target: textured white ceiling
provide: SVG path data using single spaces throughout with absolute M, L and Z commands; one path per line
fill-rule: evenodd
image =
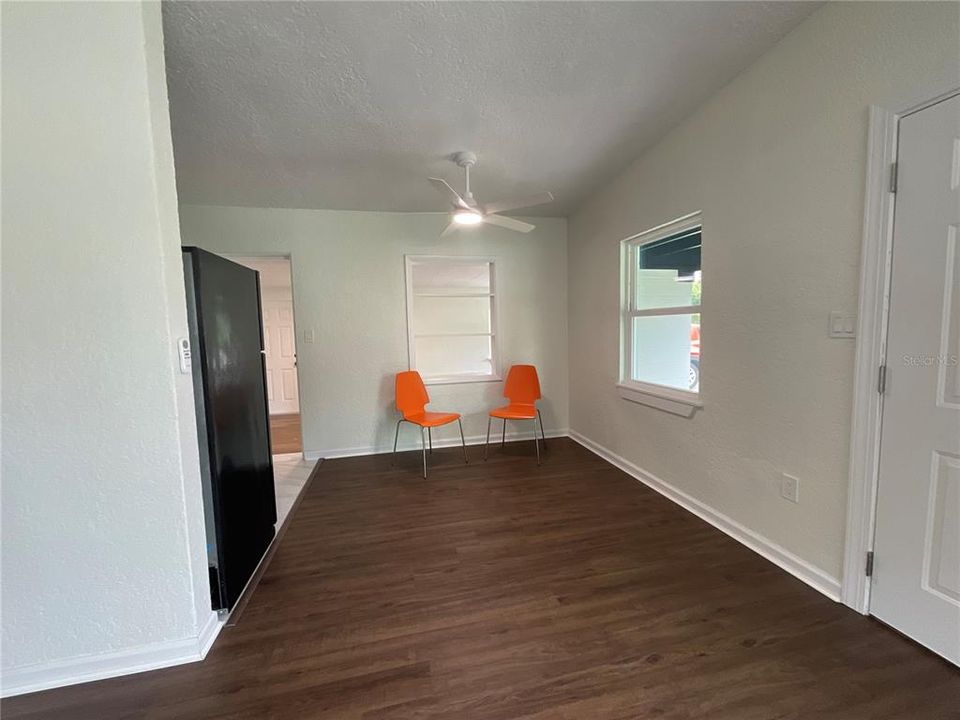
M 283 2 L 164 2 L 166 56 L 178 185 L 182 203 L 365 210 L 442 211 L 447 205 L 425 180 L 428 175 L 444 176 L 460 189 L 461 171 L 445 159 L 457 150 L 472 149 L 481 156 L 473 175 L 474 190 L 481 201 L 548 189 L 558 198 L 533 214 L 564 215 L 789 31 L 816 7 L 815 3 L 771 2 L 443 2 L 439 3 Z

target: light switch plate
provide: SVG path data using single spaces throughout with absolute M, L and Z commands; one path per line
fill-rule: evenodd
M 303 333 L 304 337 L 304 342 L 312 345 L 315 341 L 315 334 L 313 328 L 306 328 Z
M 855 338 L 856 334 L 856 315 L 839 311 L 831 311 L 829 317 L 829 336 L 832 338 Z

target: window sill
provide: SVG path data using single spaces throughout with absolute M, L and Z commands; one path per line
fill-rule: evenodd
M 658 385 L 634 383 L 629 384 L 619 383 L 616 387 L 621 398 L 680 416 L 688 418 L 692 417 L 696 410 L 703 407 L 699 394 Z
M 435 385 L 475 383 L 498 382 L 502 381 L 502 377 L 498 375 L 478 375 L 474 376 L 468 375 L 451 375 L 447 376 L 424 377 L 423 381 L 426 386 Z

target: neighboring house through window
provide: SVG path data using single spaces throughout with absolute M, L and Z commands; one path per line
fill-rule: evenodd
M 622 245 L 621 361 L 620 386 L 625 398 L 643 402 L 650 397 L 666 399 L 693 407 L 699 406 L 701 290 L 702 285 L 701 256 L 702 222 L 697 213 L 625 240 Z

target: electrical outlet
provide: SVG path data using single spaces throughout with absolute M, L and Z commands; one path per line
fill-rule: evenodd
M 781 496 L 790 501 L 795 503 L 799 503 L 799 488 L 800 482 L 798 478 L 785 473 L 781 473 Z

